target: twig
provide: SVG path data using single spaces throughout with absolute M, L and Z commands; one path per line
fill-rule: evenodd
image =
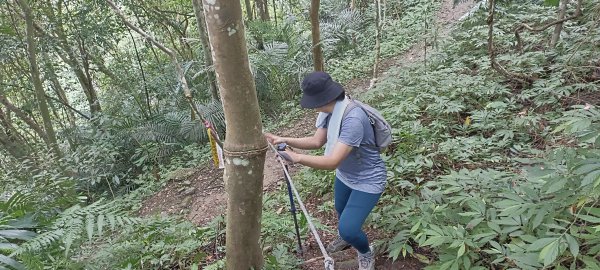
M 497 71 L 505 77 L 510 80 L 514 80 L 524 84 L 527 84 L 533 81 L 533 77 L 523 74 L 518 73 L 510 72 L 504 68 L 501 64 L 497 62 L 496 57 L 496 53 L 494 47 L 493 36 L 494 22 L 495 4 L 495 0 L 488 0 L 488 6 L 489 12 L 487 20 L 488 28 L 488 52 L 492 68 Z
M 318 257 L 317 257 L 307 260 L 302 263 L 302 265 L 305 265 L 319 261 L 324 259 L 324 256 L 320 256 Z
M 579 17 L 582 13 L 581 8 L 582 4 L 582 0 L 578 0 L 575 14 L 569 17 L 552 22 L 537 28 L 532 27 L 524 23 L 520 23 L 515 29 L 514 33 L 517 40 L 517 51 L 522 52 L 523 47 L 522 42 L 522 38 L 521 40 L 520 34 L 524 29 L 528 30 L 532 32 L 540 32 L 545 30 L 554 25 L 559 24 L 572 19 Z

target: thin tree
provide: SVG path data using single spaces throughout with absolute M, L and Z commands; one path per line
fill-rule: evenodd
M 561 31 L 562 33 L 563 24 L 562 20 L 564 19 L 566 13 L 567 5 L 569 1 L 570 0 L 561 0 L 559 6 L 558 16 L 557 21 L 561 21 L 555 25 L 555 28 L 550 42 L 550 46 L 554 48 L 560 37 Z
M 262 269 L 263 264 L 262 251 L 259 244 L 262 210 L 262 188 L 265 153 L 267 148 L 266 141 L 263 136 L 261 120 L 254 81 L 249 65 L 240 1 L 224 0 L 204 0 L 204 8 L 217 76 L 220 88 L 220 94 L 224 109 L 227 132 L 224 144 L 225 168 L 224 178 L 228 195 L 226 241 L 227 269 L 233 270 Z
M 267 22 L 270 21 L 270 16 L 268 6 L 268 0 L 255 0 L 260 18 L 263 22 Z
M 566 18 L 564 13 L 561 16 L 561 12 L 567 12 L 565 10 L 560 12 L 560 9 L 566 9 L 566 5 L 559 7 L 559 12 L 558 17 L 560 18 L 552 22 L 550 22 L 538 27 L 533 27 L 525 23 L 521 23 L 516 27 L 514 31 L 515 37 L 517 41 L 517 50 L 522 53 L 523 47 L 523 43 L 520 35 L 522 31 L 527 30 L 533 32 L 540 32 L 545 30 L 552 26 L 557 25 L 561 25 L 559 29 L 562 31 L 562 24 L 567 21 L 577 18 L 582 15 L 582 8 L 583 0 L 577 0 L 576 10 L 574 14 Z M 556 36 L 557 42 L 560 35 L 560 31 L 557 32 L 557 30 L 555 27 L 555 36 L 553 34 L 553 38 Z
M 320 0 L 311 0 L 310 20 L 311 22 L 312 43 L 313 65 L 315 71 L 324 71 L 324 63 L 321 45 L 320 38 L 319 12 Z
M 202 0 L 192 0 L 195 15 L 197 22 L 197 27 L 199 32 L 202 49 L 204 53 L 205 67 L 210 90 L 211 96 L 214 101 L 219 99 L 218 89 L 216 83 L 216 77 L 214 72 L 212 56 L 212 51 L 210 47 L 209 37 L 206 30 L 206 22 L 203 11 Z
M 18 0 L 17 2 L 23 12 L 26 25 L 26 36 L 28 57 L 30 64 L 31 79 L 33 84 L 36 96 L 37 102 L 43 121 L 45 132 L 47 136 L 49 146 L 57 157 L 61 157 L 62 154 L 59 148 L 55 132 L 52 123 L 49 110 L 40 75 L 40 73 L 36 55 L 37 51 L 37 45 L 34 36 L 35 31 L 33 21 L 33 15 L 28 3 L 27 0 Z
M 173 62 L 174 65 L 185 96 L 192 110 L 192 118 L 194 118 L 194 114 L 198 115 L 202 117 L 192 100 L 193 99 L 191 90 L 187 81 L 184 70 L 181 64 L 177 59 L 177 55 L 174 51 L 158 41 L 140 28 L 128 21 L 126 17 L 122 12 L 116 5 L 112 0 L 105 0 L 109 5 L 118 16 L 128 27 L 144 37 L 145 39 L 149 41 L 169 56 L 169 57 Z
M 374 0 L 375 4 L 376 18 L 375 23 L 376 21 L 375 49 L 374 47 L 375 55 L 372 76 L 370 83 L 369 89 L 374 87 L 377 81 L 379 74 L 378 75 L 379 70 L 380 54 L 380 45 L 382 26 L 383 24 L 381 20 L 381 5 L 380 0 Z
M 254 19 L 254 15 L 252 5 L 250 0 L 245 0 L 244 3 L 245 3 L 245 7 L 248 18 L 248 21 L 253 21 Z

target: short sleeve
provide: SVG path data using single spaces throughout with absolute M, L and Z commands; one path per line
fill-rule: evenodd
M 350 114 L 343 119 L 338 140 L 339 141 L 349 146 L 355 147 L 359 147 L 363 139 L 364 135 L 364 129 L 361 118 Z

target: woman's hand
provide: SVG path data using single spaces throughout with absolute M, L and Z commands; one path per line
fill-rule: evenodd
M 283 160 L 289 164 L 292 164 L 300 162 L 301 156 L 300 154 L 296 153 L 289 149 L 284 150 L 286 151 L 278 151 L 278 153 L 282 159 Z
M 282 137 L 275 135 L 271 133 L 264 133 L 265 138 L 266 138 L 269 143 L 274 144 L 285 143 L 285 139 Z

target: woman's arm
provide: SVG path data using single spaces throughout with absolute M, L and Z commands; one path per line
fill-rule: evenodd
M 286 137 L 282 137 L 269 133 L 265 133 L 266 138 L 271 144 L 285 143 L 290 146 L 296 148 L 308 150 L 317 149 L 321 148 L 325 143 L 327 139 L 327 129 L 323 128 L 318 128 L 313 136 L 300 138 Z
M 337 141 L 331 154 L 327 156 L 316 156 L 296 153 L 288 150 L 285 151 L 288 153 L 292 159 L 294 163 L 299 163 L 303 165 L 317 169 L 332 170 L 336 169 L 343 160 L 349 155 L 353 148 L 353 147 Z

